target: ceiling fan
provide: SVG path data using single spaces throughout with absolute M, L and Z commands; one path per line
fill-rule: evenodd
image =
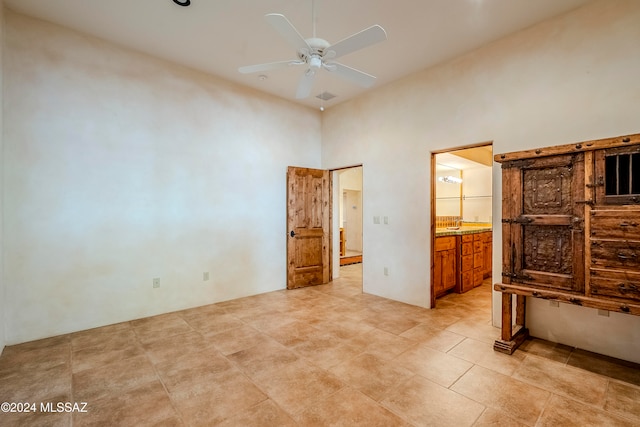
M 307 98 L 311 92 L 315 76 L 318 70 L 324 69 L 354 83 L 367 88 L 373 86 L 376 77 L 334 61 L 340 57 L 383 41 L 387 38 L 385 30 L 380 25 L 374 25 L 348 37 L 332 45 L 324 39 L 317 38 L 315 34 L 315 7 L 312 5 L 313 37 L 305 39 L 284 15 L 275 13 L 264 15 L 267 22 L 291 45 L 296 49 L 297 59 L 239 67 L 239 72 L 245 74 L 266 71 L 300 65 L 307 65 L 308 67 L 299 82 L 296 95 L 297 99 Z

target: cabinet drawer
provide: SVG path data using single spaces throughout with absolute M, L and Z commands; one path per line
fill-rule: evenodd
M 474 241 L 473 244 L 474 249 L 473 251 L 474 253 L 478 253 L 483 251 L 483 242 L 481 241 Z
M 640 273 L 634 273 L 595 269 L 591 269 L 591 294 L 595 297 L 601 296 L 614 297 L 640 301 Z
M 640 241 L 640 210 L 591 210 L 591 236 L 596 239 L 601 238 L 613 239 L 636 240 Z
M 461 255 L 463 256 L 472 255 L 473 253 L 473 246 L 472 242 L 461 243 Z
M 464 272 L 473 270 L 474 266 L 474 256 L 472 255 L 467 255 L 469 256 L 465 256 L 461 257 L 461 271 Z
M 454 236 L 448 236 L 446 237 L 439 237 L 435 239 L 435 251 L 439 251 L 453 249 L 456 247 L 456 237 Z
M 474 235 L 473 233 L 473 238 L 474 242 L 481 241 L 482 241 L 483 235 L 483 233 L 475 233 Z
M 635 272 L 640 272 L 640 241 L 604 240 L 592 240 L 591 245 L 591 266 L 594 268 L 620 269 Z
M 473 235 L 471 234 L 461 235 L 461 241 L 464 243 L 469 242 L 473 242 Z

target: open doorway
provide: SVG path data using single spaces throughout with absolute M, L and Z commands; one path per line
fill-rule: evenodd
M 463 294 L 481 286 L 488 280 L 489 288 L 492 269 L 492 177 L 493 155 L 491 142 L 432 153 L 431 160 L 432 171 L 431 182 L 432 195 L 431 204 L 432 266 L 431 307 L 435 308 L 437 299 L 453 293 Z
M 363 261 L 363 170 L 363 166 L 354 166 L 333 171 L 334 204 L 333 215 L 334 232 L 333 257 L 333 273 L 334 278 L 341 276 L 340 271 L 348 266 L 361 265 Z

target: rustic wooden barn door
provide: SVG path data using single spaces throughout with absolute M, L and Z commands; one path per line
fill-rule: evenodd
M 290 289 L 327 283 L 331 280 L 330 259 L 331 202 L 331 189 L 330 172 L 326 170 L 292 167 L 288 167 L 287 177 L 287 288 Z

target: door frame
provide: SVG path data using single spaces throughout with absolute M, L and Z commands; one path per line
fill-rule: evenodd
M 487 146 L 493 146 L 493 140 L 473 144 L 447 148 L 445 149 L 430 151 L 430 200 L 430 274 L 430 308 L 436 308 L 436 298 L 434 286 L 435 250 L 436 218 L 436 181 L 435 177 L 436 163 L 436 155 L 439 154 L 448 153 L 462 150 Z
M 334 264 L 334 241 L 339 242 L 339 236 L 334 236 L 335 232 L 339 233 L 339 227 L 333 227 L 334 210 L 336 206 L 334 202 L 334 197 L 342 198 L 342 194 L 337 194 L 339 189 L 335 187 L 337 176 L 335 173 L 343 170 L 361 167 L 363 175 L 363 182 L 364 180 L 364 165 L 361 163 L 355 164 L 339 167 L 329 169 L 331 176 L 332 202 L 331 212 L 332 216 L 332 229 L 330 239 L 331 250 L 330 258 L 331 256 L 330 265 L 332 276 L 331 274 L 332 279 L 339 276 L 334 275 L 334 265 L 337 265 L 336 272 L 338 272 L 340 267 L 339 258 L 337 264 Z M 363 236 L 364 234 L 364 208 L 363 211 L 363 216 L 362 220 L 363 224 Z M 362 191 L 363 207 L 364 205 L 364 191 L 362 187 Z M 363 245 L 363 264 L 364 262 L 364 243 Z

